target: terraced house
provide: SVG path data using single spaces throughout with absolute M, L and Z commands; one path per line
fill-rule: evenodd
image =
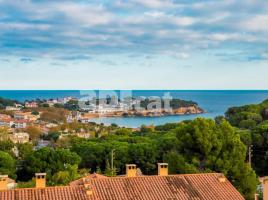
M 94 174 L 88 176 L 72 182 L 68 186 L 46 187 L 46 174 L 42 173 L 36 174 L 36 187 L 34 188 L 16 189 L 8 190 L 7 187 L 8 176 L 1 176 L 0 181 L 0 199 L 3 200 L 244 200 L 243 196 L 237 191 L 234 187 L 222 174 L 216 173 L 197 174 L 175 175 L 168 175 L 168 164 L 164 163 L 158 163 L 158 175 L 150 176 L 138 175 L 136 165 L 126 165 L 126 175 L 118 177 L 107 177 L 102 175 Z

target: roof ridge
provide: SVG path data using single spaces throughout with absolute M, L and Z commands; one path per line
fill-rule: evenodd
M 144 175 L 131 177 L 123 176 L 107 177 L 109 179 L 115 179 L 119 178 L 117 179 L 132 178 L 143 178 L 147 177 L 145 178 L 156 177 L 165 177 L 180 176 L 184 177 L 187 176 L 195 176 L 210 175 L 223 175 L 223 173 L 211 172 L 213 173 L 199 173 L 193 174 L 195 173 L 189 174 L 170 174 L 166 176 L 152 175 Z M 100 180 L 98 179 L 92 179 L 95 180 Z
M 84 186 L 83 185 L 79 185 L 75 186 L 65 185 L 67 186 L 51 186 L 40 188 L 33 187 L 29 188 L 16 188 L 11 190 L 11 191 L 26 190 L 42 190 L 49 189 L 64 188 L 77 188 L 75 187 L 79 188 Z

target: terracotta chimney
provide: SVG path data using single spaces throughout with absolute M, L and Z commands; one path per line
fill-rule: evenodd
M 168 176 L 168 163 L 158 163 L 158 176 Z
M 135 164 L 127 164 L 126 167 L 126 177 L 136 177 L 137 173 L 137 169 Z
M 218 178 L 219 182 L 222 183 L 226 182 L 226 178 L 222 173 Z
M 0 190 L 7 190 L 8 188 L 8 175 L 0 175 Z
M 46 173 L 37 173 L 35 174 L 36 178 L 36 188 L 45 188 L 46 186 Z
M 92 194 L 93 194 L 91 186 L 89 180 L 85 178 L 83 178 L 83 182 L 86 193 L 89 198 Z
M 263 177 L 261 180 L 263 191 L 263 200 L 268 200 L 268 177 L 266 176 L 267 177 Z

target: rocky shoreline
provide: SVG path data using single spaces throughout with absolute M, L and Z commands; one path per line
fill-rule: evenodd
M 206 112 L 203 109 L 196 105 L 191 105 L 193 106 L 188 106 L 182 107 L 175 109 L 166 110 L 164 109 L 140 110 L 142 111 L 135 110 L 131 110 L 123 112 L 124 111 L 119 111 L 104 113 L 85 113 L 86 117 L 90 118 L 105 117 L 156 117 L 180 115 L 184 115 L 201 114 Z

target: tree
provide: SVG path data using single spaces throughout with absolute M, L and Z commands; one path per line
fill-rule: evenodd
M 81 160 L 79 156 L 75 153 L 65 149 L 59 149 L 55 150 L 48 148 L 43 148 L 36 151 L 31 152 L 25 159 L 25 162 L 23 163 L 22 170 L 26 172 L 22 175 L 25 177 L 20 177 L 20 179 L 24 179 L 23 180 L 28 178 L 28 180 L 37 172 L 43 172 L 47 173 L 48 180 L 52 180 L 50 179 L 57 173 L 61 171 L 65 171 L 68 167 L 68 165 L 70 165 L 69 167 L 74 166 L 79 164 Z
M 41 129 L 35 126 L 28 126 L 25 130 L 29 135 L 31 139 L 35 141 L 39 138 L 42 133 L 42 131 L 40 130 Z
M 39 112 L 35 110 L 30 113 L 33 115 L 37 115 L 35 116 L 39 115 Z
M 214 120 L 198 118 L 188 123 L 181 123 L 176 131 L 178 139 L 181 142 L 178 149 L 178 153 L 182 155 L 187 163 L 196 168 L 200 172 L 214 171 L 224 173 L 233 183 L 241 193 L 243 193 L 247 198 L 252 197 L 255 192 L 258 181 L 254 172 L 245 162 L 246 158 L 246 148 L 240 139 L 239 135 L 227 121 L 223 120 L 220 124 L 216 124 Z M 250 182 L 244 183 L 245 180 L 250 180 Z
M 8 153 L 1 151 L 0 152 L 0 174 L 5 175 L 7 175 L 13 178 L 16 178 L 16 162 Z
M 51 185 L 66 185 L 70 182 L 78 178 L 78 172 L 77 174 L 78 168 L 78 166 L 76 165 L 72 165 L 68 164 L 67 163 L 66 168 L 64 171 L 60 171 L 54 174 L 51 179 Z
M 19 158 L 23 160 L 31 153 L 32 153 L 33 149 L 33 145 L 30 143 L 25 143 L 23 144 L 17 144 L 17 146 L 19 153 Z
M 10 153 L 12 152 L 12 148 L 14 147 L 14 143 L 10 140 L 1 141 L 0 139 L 0 151 L 4 151 Z
M 0 141 L 4 141 L 9 140 L 9 132 L 7 128 L 5 127 L 0 127 Z

